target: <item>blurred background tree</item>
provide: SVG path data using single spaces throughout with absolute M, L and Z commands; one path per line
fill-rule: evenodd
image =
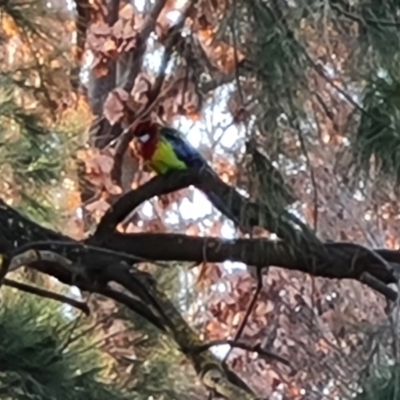
M 373 247 L 399 248 L 398 220 L 400 73 L 400 5 L 398 1 L 358 0 L 253 0 L 153 0 L 114 1 L 12 0 L 1 4 L 1 32 L 0 100 L 2 197 L 35 220 L 79 239 L 86 237 L 116 197 L 148 179 L 129 142 L 118 139 L 144 104 L 153 103 L 153 114 L 182 131 L 188 140 L 202 151 L 219 175 L 251 198 L 267 204 L 282 204 L 314 228 L 322 239 L 354 242 Z M 266 397 L 297 399 L 353 398 L 367 380 L 379 387 L 396 386 L 397 371 L 387 368 L 396 357 L 397 327 L 386 315 L 382 298 L 357 282 L 324 280 L 272 267 L 264 278 L 264 287 L 241 335 L 291 360 L 296 372 L 235 349 L 227 362 Z M 134 398 L 195 399 L 205 397 L 192 369 L 175 348 L 146 322 L 102 298 L 73 293 L 88 302 L 93 312 L 89 319 L 70 318 L 80 327 L 97 326 L 90 336 L 107 361 L 107 379 Z M 186 318 L 207 339 L 233 338 L 244 320 L 256 283 L 243 264 L 160 266 L 145 263 L 142 268 L 152 271 Z M 119 227 L 126 232 L 175 232 L 231 238 L 242 236 L 196 190 L 188 189 L 145 204 Z M 34 332 L 47 324 L 35 316 L 15 350 L 25 352 L 24 340 L 35 342 L 47 339 Z M 51 288 L 61 284 L 27 273 L 17 273 L 19 279 L 36 280 Z M 78 374 L 68 359 L 59 376 L 71 373 L 71 386 Z M 46 307 L 42 317 L 63 319 L 63 311 Z M 6 396 L 14 397 L 13 376 L 6 371 Z M 39 390 L 45 378 L 35 377 L 39 384 L 28 384 L 26 390 Z M 270 237 L 270 233 L 255 229 L 252 236 Z M 51 344 L 51 359 L 63 341 Z M 379 379 L 383 367 L 387 371 L 385 383 Z M 4 296 L 5 305 L 12 307 L 11 296 Z M 221 347 L 217 352 L 223 356 L 228 349 Z M 15 314 L 24 325 L 24 315 Z

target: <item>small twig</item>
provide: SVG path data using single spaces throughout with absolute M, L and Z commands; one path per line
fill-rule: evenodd
M 296 42 L 298 46 L 306 58 L 311 67 L 315 70 L 318 75 L 319 75 L 333 88 L 342 96 L 346 99 L 349 104 L 351 105 L 363 115 L 375 121 L 378 119 L 356 101 L 352 97 L 352 96 L 343 89 L 337 84 L 335 83 L 334 79 L 330 78 L 326 73 L 323 66 L 319 64 L 311 57 L 307 51 L 300 42 Z M 394 131 L 394 128 L 390 125 L 386 125 L 390 130 Z
M 263 285 L 262 276 L 262 270 L 261 268 L 257 268 L 257 284 L 255 292 L 246 312 L 246 313 L 238 330 L 233 341 L 235 343 L 239 340 L 241 336 L 255 305 L 258 297 L 261 291 Z M 226 354 L 222 361 L 222 363 L 226 365 L 226 363 L 231 353 L 233 348 L 231 347 Z
M 57 301 L 67 304 L 81 311 L 88 316 L 90 315 L 90 310 L 87 304 L 60 294 L 54 293 L 44 289 L 35 287 L 30 285 L 12 280 L 6 278 L 2 281 L 4 285 L 10 287 L 32 294 L 45 298 L 51 299 Z
M 395 21 L 383 20 L 378 20 L 363 18 L 352 13 L 348 12 L 344 10 L 339 6 L 331 3 L 331 8 L 347 18 L 360 24 L 361 25 L 370 25 L 379 26 L 396 27 L 400 27 L 400 23 Z
M 234 57 L 235 69 L 234 71 L 236 84 L 239 96 L 241 102 L 241 106 L 243 106 L 244 102 L 244 97 L 241 84 L 240 81 L 239 64 L 238 49 L 238 43 L 235 24 L 236 20 L 237 4 L 237 0 L 232 0 L 234 1 L 232 6 L 233 8 L 232 17 L 231 15 L 232 20 L 230 24 L 229 23 L 232 36 L 234 52 Z
M 109 287 L 106 287 L 99 290 L 98 289 L 98 293 L 116 301 L 117 302 L 123 304 L 135 313 L 139 315 L 151 323 L 156 327 L 163 332 L 167 331 L 166 330 L 165 325 L 160 318 L 153 313 L 147 306 L 146 304 L 128 295 L 113 289 Z
M 318 188 L 314 169 L 311 162 L 305 141 L 294 111 L 294 105 L 291 97 L 288 92 L 288 95 L 292 116 L 293 121 L 290 121 L 290 124 L 297 132 L 300 143 L 301 149 L 306 160 L 306 163 L 310 173 L 310 178 L 313 189 L 313 200 L 314 206 L 313 215 L 314 219 L 313 224 L 313 229 L 315 234 L 317 233 L 318 225 Z
M 209 349 L 214 346 L 227 345 L 231 346 L 233 348 L 237 348 L 251 352 L 259 354 L 260 356 L 268 361 L 274 360 L 284 364 L 290 367 L 290 362 L 286 359 L 261 347 L 263 346 L 259 343 L 253 346 L 249 344 L 242 342 L 233 340 L 221 339 L 219 340 L 214 340 L 204 344 L 195 346 L 189 350 L 196 353 L 200 353 Z

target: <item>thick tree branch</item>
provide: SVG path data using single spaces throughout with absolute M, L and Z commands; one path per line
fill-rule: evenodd
M 260 268 L 273 265 L 291 269 L 297 269 L 312 275 L 333 278 L 348 278 L 360 280 L 392 299 L 397 296 L 394 292 L 377 284 L 370 279 L 360 278 L 365 271 L 384 284 L 397 281 L 394 271 L 394 267 L 382 254 L 352 243 L 321 243 L 307 227 L 287 213 L 278 215 L 265 206 L 250 202 L 231 187 L 223 182 L 213 173 L 205 169 L 174 172 L 166 176 L 156 177 L 140 187 L 122 196 L 106 213 L 101 221 L 95 234 L 88 240 L 88 244 L 105 245 L 109 248 L 133 254 L 140 258 L 164 261 L 222 262 L 226 260 L 237 261 Z M 261 226 L 276 234 L 283 240 L 279 242 L 260 240 L 245 240 L 227 241 L 211 238 L 192 238 L 182 235 L 159 235 L 155 234 L 125 235 L 114 233 L 116 226 L 138 206 L 148 199 L 184 188 L 192 184 L 206 192 L 210 191 L 216 193 L 225 203 L 230 205 L 232 213 L 240 217 L 246 227 Z M 400 262 L 397 254 L 395 262 Z M 394 256 L 390 251 L 387 255 Z
M 347 278 L 359 280 L 362 273 L 367 272 L 384 284 L 397 282 L 396 272 L 387 270 L 372 253 L 380 255 L 396 271 L 400 263 L 400 252 L 386 249 L 370 250 L 351 243 L 323 243 L 323 251 L 316 254 L 307 251 L 303 248 L 293 246 L 283 241 L 271 241 L 260 239 L 223 240 L 216 238 L 205 238 L 168 234 L 128 234 L 112 233 L 113 228 L 140 203 L 148 196 L 155 195 L 160 187 L 171 191 L 187 186 L 192 179 L 196 180 L 196 175 L 189 171 L 182 174 L 183 179 L 156 178 L 143 185 L 139 192 L 133 191 L 122 197 L 106 214 L 96 234 L 87 240 L 83 247 L 88 250 L 83 254 L 75 248 L 82 247 L 82 243 L 74 241 L 70 238 L 32 222 L 4 203 L 0 201 L 0 253 L 11 252 L 16 248 L 38 241 L 51 241 L 50 248 L 39 247 L 35 250 L 49 250 L 64 255 L 75 263 L 82 264 L 101 271 L 102 266 L 111 264 L 116 261 L 117 252 L 134 255 L 133 260 L 126 259 L 122 253 L 121 258 L 128 262 L 144 260 L 160 261 L 221 262 L 228 260 L 241 262 L 261 268 L 270 265 L 301 271 L 317 276 L 341 279 Z M 54 274 L 61 281 L 68 284 L 68 273 L 50 263 L 40 263 L 34 266 L 45 273 Z M 90 251 L 90 245 L 95 245 L 101 242 L 101 248 L 109 252 L 109 255 Z M 396 296 L 394 292 L 390 294 L 391 299 Z M 69 248 L 65 243 L 75 244 Z M 136 198 L 141 192 L 142 198 Z M 58 248 L 53 242 L 59 242 Z
M 221 262 L 228 260 L 237 261 L 260 268 L 270 265 L 301 271 L 317 276 L 342 279 L 346 278 L 355 279 L 367 284 L 391 299 L 396 299 L 396 293 L 386 287 L 387 283 L 398 282 L 394 272 L 400 261 L 400 252 L 385 250 L 374 251 L 351 243 L 320 243 L 318 249 L 312 252 L 287 240 L 273 241 L 262 239 L 248 239 L 226 240 L 209 237 L 204 238 L 170 234 L 123 234 L 115 232 L 116 225 L 135 207 L 148 198 L 192 184 L 200 185 L 209 184 L 208 188 L 219 192 L 223 199 L 225 187 L 221 188 L 217 178 L 193 170 L 181 174 L 153 179 L 141 188 L 122 197 L 105 216 L 96 234 L 84 242 L 77 242 L 56 232 L 41 227 L 25 218 L 5 204 L 0 204 L 0 251 L 12 257 L 26 251 L 28 244 L 43 243 L 34 250 L 56 252 L 70 261 L 66 267 L 57 262 L 57 257 L 46 261 L 38 258 L 31 267 L 55 277 L 64 283 L 78 286 L 81 290 L 94 292 L 113 298 L 145 318 L 173 338 L 183 352 L 192 362 L 206 387 L 228 398 L 256 398 L 250 389 L 235 373 L 228 369 L 208 350 L 194 355 L 189 349 L 204 345 L 164 294 L 158 290 L 151 276 L 127 265 L 143 260 L 164 261 Z M 245 214 L 250 209 L 255 221 L 265 222 L 259 214 L 266 211 L 254 204 L 250 204 L 237 194 L 235 207 L 245 207 Z M 115 282 L 124 287 L 129 296 L 109 288 L 108 282 Z M 70 265 L 78 267 L 79 280 L 76 276 Z M 42 248 L 47 239 L 48 247 Z M 133 255 L 130 260 L 127 254 Z
M 230 209 L 232 213 L 241 223 L 242 229 L 249 230 L 253 227 L 262 227 L 274 233 L 292 245 L 301 247 L 320 246 L 319 241 L 308 227 L 290 213 L 285 211 L 278 214 L 266 206 L 257 204 L 249 201 L 240 194 L 232 187 L 223 182 L 218 176 L 207 169 L 198 170 L 193 169 L 186 171 L 176 171 L 166 176 L 157 176 L 135 190 L 131 191 L 124 195 L 108 210 L 99 224 L 93 239 L 93 243 L 99 243 L 105 237 L 113 232 L 118 224 L 124 220 L 135 208 L 148 199 L 182 189 L 190 185 L 194 185 L 206 194 L 211 192 L 217 194 Z
M 326 244 L 322 253 L 310 253 L 301 248 L 294 248 L 282 241 L 272 241 L 264 239 L 243 239 L 227 240 L 211 237 L 204 238 L 177 234 L 123 234 L 115 233 L 106 240 L 103 245 L 116 251 L 131 252 L 146 259 L 150 258 L 156 261 L 183 261 L 199 263 L 233 261 L 240 262 L 260 268 L 270 265 L 304 272 L 314 276 L 339 279 L 353 279 L 362 281 L 361 276 L 366 271 L 384 285 L 398 281 L 393 272 L 389 271 L 367 251 L 363 251 L 350 246 L 345 248 L 331 243 Z M 372 286 L 369 281 L 364 282 L 392 300 L 396 299 L 396 293 L 385 286 L 385 292 L 376 285 Z M 393 250 L 390 256 L 398 261 L 400 253 Z
M 158 290 L 154 281 L 149 274 L 137 270 L 121 260 L 127 260 L 126 254 L 120 254 L 122 259 L 118 261 L 114 250 L 105 248 L 106 253 L 100 251 L 100 256 L 96 258 L 97 249 L 83 243 L 77 243 L 54 232 L 48 231 L 33 223 L 24 219 L 16 212 L 5 205 L 3 211 L 0 207 L 0 238 L 7 237 L 8 241 L 4 242 L 2 250 L 11 255 L 11 259 L 27 252 L 26 248 L 28 239 L 40 249 L 30 252 L 37 255 L 32 260 L 31 267 L 55 277 L 66 284 L 75 285 L 82 290 L 101 294 L 120 302 L 155 325 L 174 339 L 181 349 L 188 344 L 201 345 L 197 335 L 184 320 L 180 313 L 163 293 Z M 221 395 L 229 394 L 230 398 L 256 399 L 250 388 L 232 371 L 226 369 L 216 357 L 209 351 L 205 351 L 200 354 L 184 353 L 192 362 L 203 383 Z M 42 240 L 39 246 L 33 232 L 37 233 L 40 239 L 44 239 L 48 235 L 52 238 L 47 244 L 53 251 L 58 250 L 62 255 L 63 261 L 67 253 L 69 258 L 67 264 L 78 268 L 77 271 L 56 263 L 57 257 L 44 261 L 38 255 L 43 254 L 46 242 Z M 109 288 L 108 282 L 115 282 L 129 292 L 129 296 Z M 14 215 L 12 223 L 22 231 L 10 230 L 4 227 L 11 222 L 3 219 L 10 215 Z M 23 241 L 14 240 L 20 232 L 25 232 Z M 19 243 L 21 247 L 14 249 L 15 243 Z M 216 376 L 220 378 L 216 381 L 212 380 Z M 76 279 L 76 271 L 80 278 Z M 82 248 L 88 250 L 82 253 Z M 86 256 L 91 253 L 91 257 Z M 57 236 L 59 240 L 57 245 Z

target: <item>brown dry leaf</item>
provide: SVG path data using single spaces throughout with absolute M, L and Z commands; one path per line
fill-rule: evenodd
M 289 390 L 289 395 L 290 393 L 291 398 L 299 398 L 297 397 L 302 396 L 302 387 L 299 386 L 294 384 L 295 383 L 291 383 Z
M 78 158 L 85 162 L 86 171 L 86 175 L 90 182 L 95 186 L 102 189 L 105 189 L 108 194 L 116 195 L 121 193 L 121 188 L 113 183 L 111 179 L 110 173 L 112 169 L 113 165 L 113 158 L 112 154 L 108 153 L 102 153 L 98 150 L 94 149 L 90 149 L 86 150 L 82 150 L 77 153 Z
M 105 174 L 109 174 L 112 170 L 113 164 L 114 164 L 113 157 L 109 155 L 101 154 L 96 158 L 96 161 L 99 166 L 101 172 Z
M 122 38 L 126 40 L 129 39 L 130 39 L 136 36 L 136 31 L 134 28 L 134 26 L 129 24 L 130 23 L 125 23 L 123 27 L 122 34 Z
M 104 103 L 103 113 L 112 126 L 116 123 L 121 120 L 124 115 L 124 110 L 125 108 L 123 102 L 124 101 L 123 97 L 125 96 L 123 92 L 127 93 L 121 89 L 117 89 L 110 93 L 107 97 Z
M 124 231 L 124 233 L 138 233 L 142 231 L 142 228 L 140 228 L 133 223 L 129 223 L 126 227 Z
M 201 285 L 204 281 L 206 279 L 207 269 L 207 265 L 206 263 L 202 263 L 199 268 L 199 269 L 195 285 Z
M 122 193 L 122 188 L 115 184 L 114 183 L 111 178 L 110 176 L 104 176 L 103 179 L 104 185 L 107 192 L 112 195 L 118 195 Z
M 118 99 L 119 99 L 123 102 L 127 102 L 130 98 L 130 94 L 122 88 L 117 88 L 113 90 L 113 92 Z
M 220 333 L 223 329 L 223 327 L 220 322 L 216 321 L 211 321 L 209 322 L 208 322 L 205 329 L 207 333 L 211 338 L 220 336 Z
M 328 354 L 332 348 L 330 341 L 329 341 L 324 338 L 320 338 L 315 344 L 315 350 L 319 351 L 325 354 Z
M 91 214 L 92 217 L 98 222 L 104 214 L 108 209 L 109 208 L 109 204 L 103 199 L 99 199 L 99 200 L 93 202 L 89 204 L 85 207 Z
M 247 275 L 245 276 L 244 276 L 239 279 L 238 283 L 235 288 L 236 288 L 237 292 L 240 293 L 246 294 L 250 293 L 254 283 L 254 280 Z
M 105 38 L 103 37 L 97 37 L 93 35 L 89 35 L 88 38 L 88 47 L 91 49 L 96 56 L 98 52 L 101 52 L 102 48 Z M 96 59 L 95 61 L 93 64 L 97 63 L 96 62 Z
M 275 303 L 272 301 L 270 301 L 266 300 L 266 301 L 258 303 L 254 311 L 254 314 L 258 316 L 264 316 L 267 314 L 271 313 L 275 308 Z
M 214 32 L 212 26 L 208 26 L 202 29 L 199 29 L 197 33 L 198 35 L 199 40 L 201 41 L 203 45 L 207 47 L 208 46 L 211 44 L 214 38 Z
M 107 36 L 111 34 L 111 29 L 106 23 L 102 22 L 98 22 L 98 23 L 91 25 L 90 29 L 90 33 L 96 36 Z
M 135 84 L 132 99 L 139 103 L 143 102 L 145 100 L 145 96 L 149 93 L 152 87 L 152 82 L 146 77 L 142 75 L 140 75 L 140 77 Z
M 112 53 L 116 52 L 117 48 L 115 41 L 112 39 L 107 39 L 103 44 L 102 49 L 103 53 L 109 54 Z
M 94 76 L 98 79 L 107 75 L 109 71 L 109 69 L 107 65 L 105 63 L 101 62 L 96 65 L 97 66 L 92 67 L 92 71 Z
M 231 294 L 233 293 L 225 292 L 223 297 L 224 299 L 225 304 L 226 302 L 227 307 L 234 308 L 235 308 L 237 304 L 237 299 Z
M 208 264 L 207 276 L 208 278 L 211 282 L 215 282 L 219 280 L 221 278 L 222 274 L 221 267 L 216 264 Z
M 137 32 L 132 23 L 121 20 L 118 20 L 114 25 L 112 29 L 113 36 L 118 39 L 120 44 L 117 51 L 122 51 L 122 50 L 126 51 L 126 47 L 133 46 L 136 44 L 136 40 Z
M 131 50 L 136 46 L 137 42 L 136 37 L 133 38 L 128 40 L 124 40 L 118 49 L 118 52 L 127 52 Z
M 131 4 L 126 4 L 120 9 L 119 13 L 119 17 L 124 20 L 134 21 L 134 18 L 135 16 L 133 8 Z
M 232 326 L 234 326 L 234 327 L 239 325 L 243 317 L 243 313 L 241 312 L 237 312 L 232 319 Z
M 93 163 L 94 155 L 96 154 L 94 150 L 92 149 L 81 149 L 76 152 L 76 154 L 77 158 L 85 162 L 86 170 L 86 172 L 90 172 L 90 170 L 95 168 Z
M 84 223 L 81 218 L 75 216 L 68 219 L 65 224 L 63 231 L 70 236 L 71 236 L 76 240 L 83 240 L 85 236 L 84 233 Z
M 189 106 L 184 107 L 184 112 L 185 116 L 193 121 L 199 122 L 201 119 L 201 113 L 199 109 L 192 104 L 187 105 Z
M 2 24 L 1 22 L 2 33 L 4 33 L 6 37 L 12 37 L 18 35 L 18 27 L 15 23 L 13 19 L 6 14 L 5 13 L 2 17 Z
M 116 38 L 121 38 L 122 36 L 122 35 L 124 24 L 123 20 L 119 19 L 112 27 L 112 35 Z

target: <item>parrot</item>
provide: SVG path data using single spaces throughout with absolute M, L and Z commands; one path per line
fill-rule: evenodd
M 133 135 L 139 144 L 139 153 L 147 165 L 155 172 L 159 175 L 164 175 L 173 171 L 194 168 L 206 168 L 214 174 L 215 173 L 201 154 L 184 139 L 179 131 L 171 127 L 160 124 L 147 119 L 146 121 L 140 122 L 134 130 Z M 217 209 L 236 224 L 239 225 L 238 219 L 220 198 L 213 192 L 207 191 L 205 194 Z

